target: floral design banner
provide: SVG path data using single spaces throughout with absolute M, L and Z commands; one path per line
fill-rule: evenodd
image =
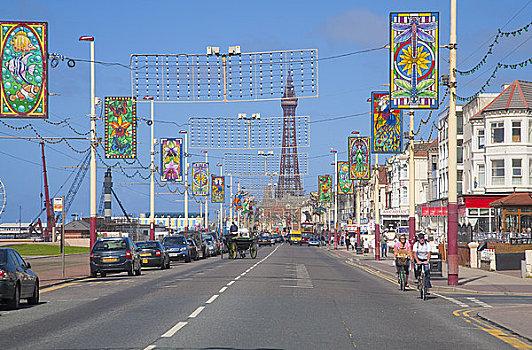
M 136 120 L 136 102 L 130 97 L 105 97 L 105 157 L 115 159 L 136 158 L 137 137 L 136 132 L 137 121 Z
M 164 138 L 160 140 L 161 148 L 161 170 L 161 181 L 168 182 L 180 182 L 183 180 L 182 161 L 182 155 L 183 139 L 179 138 Z
M 353 194 L 353 182 L 350 178 L 349 171 L 349 163 L 346 161 L 340 161 L 337 163 L 338 167 L 337 173 L 338 177 L 337 181 L 338 187 L 338 194 Z
M 349 157 L 350 177 L 351 180 L 359 180 L 370 179 L 370 137 L 348 137 L 348 153 Z
M 0 63 L 2 68 L 0 72 L 0 117 L 25 119 L 32 118 L 48 118 L 48 112 L 48 28 L 46 22 L 0 22 Z
M 322 176 L 318 176 L 319 202 L 331 202 L 332 177 L 329 175 L 326 175 Z
M 430 12 L 428 13 L 390 13 L 390 59 L 391 71 L 390 87 L 391 109 L 438 109 L 438 66 L 439 44 L 438 40 L 439 18 L 439 12 Z
M 215 203 L 224 203 L 225 201 L 225 178 L 222 176 L 215 176 L 213 175 L 211 180 L 212 182 L 212 191 L 211 189 L 212 197 L 212 202 Z
M 192 164 L 192 191 L 194 195 L 203 196 L 207 196 L 209 193 L 209 168 L 208 163 L 204 162 L 197 162 Z
M 371 95 L 372 121 L 372 126 L 371 153 L 400 153 L 402 150 L 402 111 L 398 109 L 390 109 L 389 95 L 390 96 L 388 92 L 372 92 Z

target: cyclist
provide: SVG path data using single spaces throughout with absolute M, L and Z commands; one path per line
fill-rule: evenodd
M 423 233 L 418 234 L 418 241 L 414 244 L 413 249 L 413 253 L 415 265 L 415 273 L 416 279 L 420 273 L 422 268 L 424 269 L 427 286 L 427 288 L 432 288 L 430 280 L 430 267 L 429 263 L 431 255 L 431 245 L 427 242 Z
M 397 274 L 400 274 L 401 269 L 404 269 L 406 277 L 405 285 L 408 286 L 409 268 L 410 264 L 411 252 L 411 248 L 410 244 L 407 240 L 405 234 L 402 234 L 399 239 L 396 243 L 394 247 L 394 259 L 396 264 L 397 270 Z

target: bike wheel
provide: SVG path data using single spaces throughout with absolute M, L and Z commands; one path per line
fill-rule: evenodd
M 250 256 L 252 259 L 256 259 L 257 253 L 257 245 L 256 243 L 252 243 L 250 247 Z
M 236 259 L 237 255 L 237 244 L 234 242 L 232 242 L 229 247 L 229 258 L 232 259 Z
M 406 280 L 404 270 L 401 270 L 400 275 L 400 286 L 402 291 L 405 291 L 406 289 Z

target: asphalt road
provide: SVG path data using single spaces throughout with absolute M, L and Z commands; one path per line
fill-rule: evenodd
M 502 349 L 525 344 L 522 340 L 479 321 L 469 311 L 485 307 L 464 295 L 450 295 L 434 296 L 428 301 L 418 300 L 416 291 L 402 292 L 390 281 L 351 265 L 319 248 L 279 245 L 260 249 L 257 259 L 222 260 L 214 258 L 188 264 L 175 262 L 170 270 L 145 269 L 140 277 L 129 277 L 124 274 L 112 275 L 106 278 L 88 279 L 46 289 L 41 294 L 41 304 L 15 311 L 0 310 L 0 349 L 93 349 L 112 348 L 157 349 L 161 348 L 186 349 L 446 349 L 459 347 L 466 349 Z M 481 303 L 531 303 L 530 297 L 526 297 L 474 296 Z

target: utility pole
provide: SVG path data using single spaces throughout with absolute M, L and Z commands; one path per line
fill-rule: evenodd
M 361 234 L 361 230 L 360 223 L 361 225 L 360 214 L 360 202 L 361 204 L 360 197 L 360 181 L 357 181 L 356 190 L 356 213 L 357 233 L 357 239 L 356 243 L 358 248 L 360 245 Z
M 184 144 L 185 156 L 184 169 L 185 175 L 184 173 L 185 181 L 185 194 L 184 203 L 185 209 L 184 207 L 185 213 L 185 231 L 188 231 L 189 224 L 188 199 L 188 135 L 187 131 L 182 131 L 178 132 L 185 135 L 184 136 Z
M 96 136 L 95 93 L 95 56 L 94 37 L 90 36 L 81 36 L 78 41 L 86 41 L 90 42 L 90 53 L 91 75 L 91 96 L 90 103 L 91 111 L 90 116 L 91 122 L 90 135 L 91 149 L 90 172 L 90 247 L 92 248 L 97 238 L 96 232 L 97 210 L 96 194 L 97 190 L 97 180 L 96 147 L 97 143 Z
M 338 167 L 337 169 L 338 161 L 337 152 L 336 150 L 332 150 L 329 152 L 334 153 L 335 161 L 334 165 L 335 167 L 334 189 L 333 193 L 335 198 L 335 204 L 334 202 L 335 207 L 334 216 L 334 249 L 337 250 L 337 243 L 338 213 L 338 185 L 337 180 L 338 174 Z
M 374 186 L 375 191 L 374 195 L 375 201 L 374 199 L 375 207 L 375 242 L 374 246 L 375 252 L 375 260 L 380 260 L 380 227 L 379 223 L 380 219 L 379 214 L 379 197 L 380 193 L 379 184 L 379 166 L 378 155 L 376 152 L 375 157 L 375 188 Z
M 415 239 L 415 226 L 416 228 L 415 219 L 415 174 L 414 151 L 414 112 L 412 109 L 409 113 L 409 135 L 410 133 L 409 142 L 409 202 L 409 240 L 412 245 Z
M 219 223 L 220 226 L 219 237 L 221 240 L 223 229 L 223 204 L 224 203 L 220 202 Z M 219 163 L 216 165 L 220 167 L 220 177 L 223 177 L 223 164 L 221 163 Z M 225 196 L 225 178 L 223 184 L 224 190 L 224 198 Z
M 457 48 L 456 25 L 456 13 L 457 9 L 456 0 L 451 0 L 450 27 L 450 37 L 449 76 L 450 92 L 448 126 L 448 153 L 449 168 L 448 182 L 449 186 L 448 199 L 448 273 L 448 285 L 458 286 L 458 254 L 457 231 L 458 212 L 457 211 L 457 129 L 456 106 L 456 52 Z
M 233 222 L 233 207 L 232 209 L 233 203 L 232 204 L 233 198 L 233 185 L 232 174 L 229 174 L 230 178 L 230 198 L 229 209 L 230 219 L 231 225 Z
M 205 198 L 205 224 L 204 222 L 205 227 L 205 231 L 208 231 L 208 194 Z M 205 154 L 205 163 L 209 164 L 208 163 L 208 150 L 207 152 L 206 150 L 201 152 Z
M 150 169 L 150 216 L 149 220 L 150 226 L 150 240 L 155 240 L 155 222 L 154 218 L 155 212 L 155 187 L 154 183 L 155 169 L 154 161 L 155 155 L 154 145 L 155 141 L 154 136 L 154 99 L 150 96 L 146 96 L 143 100 L 149 100 L 151 109 L 151 123 L 150 127 L 151 131 L 151 137 L 150 142 L 151 146 L 150 151 L 151 160 Z

